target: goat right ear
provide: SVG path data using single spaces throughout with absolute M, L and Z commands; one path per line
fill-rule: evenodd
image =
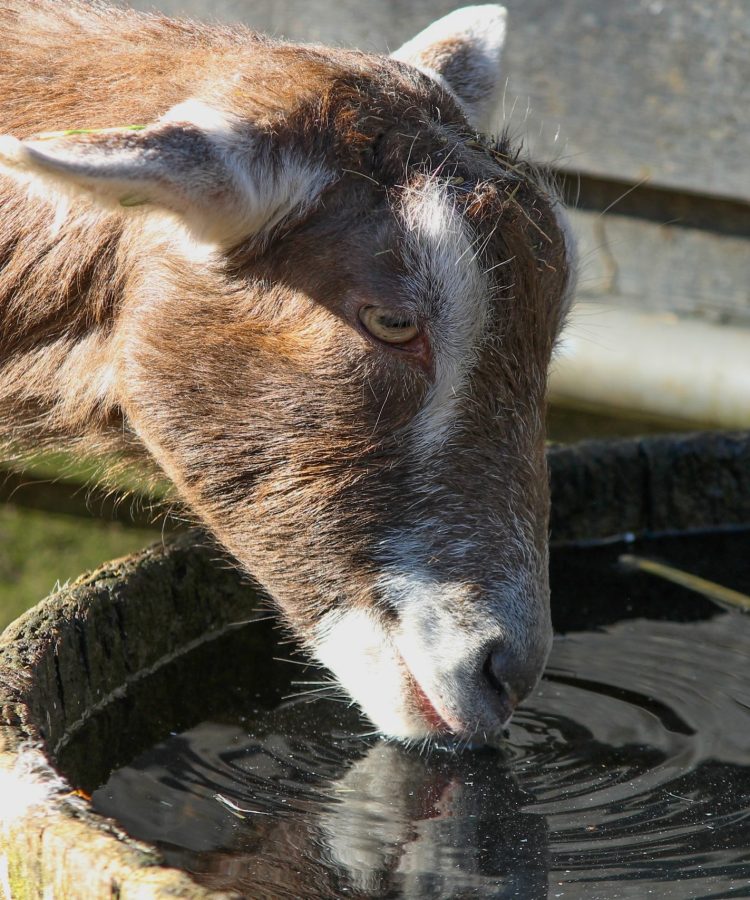
M 506 33 L 506 10 L 502 6 L 490 4 L 460 8 L 433 23 L 393 53 L 392 58 L 413 65 L 446 87 L 456 96 L 466 111 L 469 120 L 478 130 L 489 131 L 496 123 L 497 107 L 504 80 L 500 64 Z
M 287 149 L 273 149 L 268 136 L 244 123 L 233 124 L 220 112 L 200 101 L 191 100 L 174 107 L 153 125 L 54 133 L 23 141 L 10 136 L 0 136 L 0 170 L 22 183 L 52 187 L 66 194 L 86 194 L 107 207 L 153 206 L 176 214 L 197 239 L 229 247 L 248 237 L 262 235 L 291 214 L 300 214 L 314 204 L 322 190 L 332 179 L 332 173 Z

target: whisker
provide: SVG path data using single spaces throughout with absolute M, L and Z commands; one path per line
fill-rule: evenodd
M 307 661 L 295 660 L 285 657 L 272 657 L 272 660 L 275 661 L 297 665 L 303 667 L 311 667 L 322 668 L 322 665 L 313 661 Z
M 646 176 L 630 187 L 612 202 L 602 211 L 598 215 L 598 217 L 602 217 L 614 207 L 618 203 L 634 191 L 645 184 L 650 180 L 650 176 Z

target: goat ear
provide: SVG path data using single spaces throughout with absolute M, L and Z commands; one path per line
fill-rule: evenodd
M 53 133 L 22 141 L 9 136 L 0 137 L 0 170 L 20 181 L 43 187 L 49 185 L 64 193 L 86 194 L 104 206 L 125 208 L 148 205 L 176 214 L 198 239 L 228 247 L 250 236 L 263 234 L 292 213 L 300 213 L 313 204 L 331 177 L 324 169 L 286 150 L 274 149 L 268 136 L 246 124 L 231 123 L 223 114 L 202 102 L 191 100 L 174 107 L 153 125 Z
M 490 130 L 498 104 L 502 84 L 500 62 L 506 31 L 506 9 L 498 5 L 481 5 L 461 8 L 436 21 L 392 54 L 393 58 L 413 65 L 446 87 L 459 99 L 471 123 L 480 130 Z

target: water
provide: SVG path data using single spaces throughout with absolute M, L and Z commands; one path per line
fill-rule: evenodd
M 168 863 L 188 870 L 204 885 L 253 897 L 390 897 L 607 898 L 750 898 L 750 615 L 721 608 L 697 593 L 618 563 L 623 552 L 658 559 L 746 593 L 750 588 L 750 532 L 568 550 L 554 554 L 551 569 L 557 636 L 548 670 L 539 690 L 514 717 L 506 742 L 496 749 L 422 755 L 362 734 L 367 729 L 351 708 L 331 700 L 300 698 L 231 715 L 218 715 L 149 749 L 94 793 L 95 808 L 118 819 L 132 835 L 157 843 Z

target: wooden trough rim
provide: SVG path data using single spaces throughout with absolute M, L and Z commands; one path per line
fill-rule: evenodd
M 10 625 L 0 637 L 0 896 L 9 900 L 30 900 L 51 891 L 54 898 L 156 898 L 161 897 L 222 898 L 236 895 L 209 891 L 195 884 L 186 873 L 164 866 L 158 852 L 147 844 L 132 839 L 113 822 L 93 812 L 88 802 L 54 769 L 50 740 L 58 750 L 97 707 L 113 701 L 125 685 L 115 686 L 57 735 L 34 696 L 46 659 L 58 656 L 58 644 L 68 626 L 74 628 L 91 603 L 118 602 L 111 592 L 112 585 L 132 577 L 134 572 L 160 566 L 195 550 L 196 536 L 183 535 L 166 544 L 157 545 L 127 559 L 111 562 L 51 595 Z M 224 623 L 210 627 L 202 634 L 154 660 L 149 667 L 130 676 L 131 681 L 168 663 L 175 656 L 221 636 L 234 626 Z
M 217 553 L 194 536 L 184 535 L 128 558 L 110 563 L 48 597 L 9 626 L 0 637 L 0 895 L 15 900 L 53 895 L 57 898 L 221 898 L 237 896 L 203 889 L 184 872 L 166 867 L 155 847 L 131 839 L 113 821 L 97 815 L 54 768 L 55 753 L 94 711 L 112 701 L 129 683 L 180 655 L 221 636 L 259 614 L 259 594 L 225 565 L 215 567 Z M 553 500 L 551 535 L 556 543 L 608 539 L 619 535 L 739 527 L 750 523 L 750 433 L 706 434 L 578 444 L 549 450 Z M 105 625 L 113 630 L 112 645 L 100 659 L 92 648 Z M 199 588 L 209 580 L 219 602 L 205 602 Z M 141 641 L 127 641 L 128 634 L 151 634 L 147 653 Z M 168 624 L 162 629 L 154 626 L 155 617 Z

